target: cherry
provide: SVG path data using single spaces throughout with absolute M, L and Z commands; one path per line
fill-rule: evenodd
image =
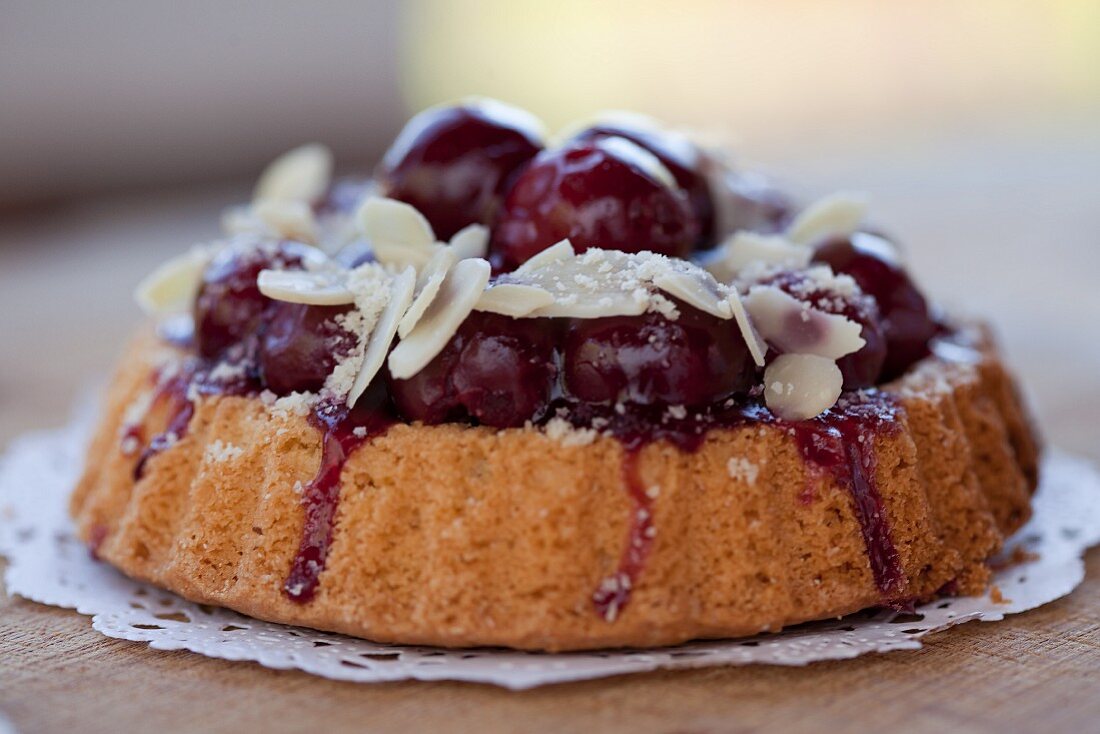
M 439 355 L 420 372 L 407 380 L 389 378 L 390 390 L 397 407 L 406 418 L 431 424 L 471 417 L 481 424 L 497 427 L 513 427 L 540 418 L 548 406 L 556 373 L 554 349 L 556 322 L 545 319 L 516 319 L 494 314 L 475 312 L 469 316 Z
M 201 287 L 194 306 L 195 337 L 197 350 L 204 357 L 213 359 L 254 333 L 260 317 L 270 300 L 261 294 L 256 282 L 259 272 L 264 269 L 292 269 L 300 267 L 302 259 L 302 246 L 289 242 L 276 243 L 264 242 L 250 249 L 229 248 L 218 253 L 205 270 Z
M 318 391 L 323 387 L 326 379 L 335 367 L 339 358 L 354 349 L 356 337 L 338 323 L 337 317 L 350 311 L 352 306 L 317 306 L 276 301 L 271 303 L 264 312 L 258 348 L 258 359 L 261 378 L 265 386 L 277 394 Z
M 640 404 L 699 405 L 717 401 L 735 393 L 747 391 L 753 383 L 755 370 L 751 355 L 734 321 L 721 319 L 698 311 L 677 301 L 679 317 L 673 321 L 658 313 L 571 321 L 566 334 L 563 358 L 563 379 L 565 391 L 570 397 L 586 403 L 630 402 Z
M 538 155 L 515 181 L 493 232 L 492 249 L 496 267 L 509 271 L 558 241 L 568 237 L 579 253 L 592 246 L 634 252 L 647 250 L 679 258 L 689 254 L 699 232 L 685 193 L 652 170 L 653 156 L 623 138 L 603 138 L 590 142 L 576 143 Z
M 861 336 L 866 344 L 856 352 L 847 355 L 836 361 L 843 377 L 843 387 L 847 390 L 861 389 L 875 385 L 882 371 L 887 355 L 887 349 L 883 322 L 876 301 L 858 289 L 851 293 L 839 293 L 818 284 L 803 271 L 783 271 L 765 281 L 824 312 L 841 315 L 861 325 Z
M 412 118 L 384 156 L 379 173 L 382 190 L 386 195 L 413 205 L 428 219 L 438 237 L 448 239 L 459 230 L 472 223 L 491 224 L 514 174 L 542 149 L 538 120 L 523 111 L 498 102 L 479 101 L 459 105 L 429 109 Z
M 929 354 L 929 341 L 940 329 L 931 316 L 925 299 L 904 270 L 891 256 L 891 246 L 881 238 L 865 233 L 858 233 L 849 238 L 836 238 L 819 245 L 813 259 L 829 264 L 835 272 L 848 274 L 855 280 L 862 290 L 876 300 L 882 317 L 887 352 L 881 378 L 886 381 L 900 376 L 914 363 Z
M 704 158 L 699 148 L 684 136 L 641 124 L 632 124 L 628 121 L 609 121 L 586 128 L 573 137 L 573 141 L 586 142 L 616 136 L 629 140 L 653 154 L 670 172 L 678 184 L 686 193 L 699 229 L 696 247 L 708 247 L 714 242 L 714 206 L 707 178 L 703 170 Z
M 724 169 L 716 177 L 718 181 L 713 192 L 716 215 L 716 240 L 736 231 L 745 230 L 772 233 L 782 230 L 791 218 L 793 211 L 793 203 L 789 197 L 766 178 L 754 172 Z M 722 164 L 711 162 L 716 166 Z

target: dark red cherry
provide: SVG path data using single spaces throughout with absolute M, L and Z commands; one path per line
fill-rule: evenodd
M 685 193 L 652 170 L 653 156 L 624 138 L 610 137 L 584 143 L 576 143 L 540 154 L 518 177 L 507 197 L 493 232 L 492 247 L 494 263 L 500 270 L 510 270 L 566 237 L 579 253 L 591 247 L 636 252 L 647 250 L 675 257 L 687 257 L 696 239 L 698 228 Z
M 486 100 L 426 110 L 410 120 L 384 157 L 379 172 L 382 191 L 388 196 L 411 204 L 427 218 L 439 238 L 448 239 L 459 230 L 472 223 L 490 224 L 494 220 L 506 191 L 516 172 L 542 149 L 539 122 L 526 112 L 498 102 Z
M 556 374 L 554 351 L 556 322 L 546 319 L 517 319 L 475 311 L 466 320 L 442 352 L 420 372 L 407 380 L 390 379 L 390 389 L 395 403 L 405 418 L 431 423 L 471 417 L 481 424 L 497 427 L 519 426 L 530 420 L 537 420 L 546 411 Z
M 631 141 L 653 154 L 670 172 L 678 184 L 686 193 L 699 229 L 696 247 L 705 247 L 712 244 L 714 236 L 714 209 L 709 184 L 703 168 L 704 158 L 702 151 L 685 136 L 642 124 L 633 124 L 628 121 L 608 121 L 591 126 L 574 136 L 573 140 L 582 142 L 617 136 Z
M 838 238 L 826 242 L 817 248 L 813 259 L 829 264 L 835 272 L 848 274 L 857 282 L 862 290 L 876 300 L 882 317 L 887 353 L 881 379 L 889 380 L 901 375 L 914 363 L 929 354 L 929 342 L 939 329 L 931 316 L 925 299 L 904 270 L 893 257 L 891 244 L 879 237 L 865 233 L 858 233 L 849 238 Z
M 249 249 L 232 248 L 223 250 L 216 255 L 205 270 L 201 287 L 194 306 L 195 336 L 197 349 L 203 357 L 216 358 L 254 332 L 265 308 L 270 301 L 260 293 L 256 281 L 259 271 L 266 269 L 289 269 L 301 267 L 303 247 L 291 242 L 280 243 L 266 242 Z
M 887 350 L 883 322 L 876 301 L 856 286 L 853 292 L 839 292 L 819 283 L 803 271 L 784 271 L 764 281 L 780 288 L 786 292 L 824 312 L 841 315 L 861 325 L 861 336 L 866 344 L 855 353 L 846 355 L 837 361 L 843 377 L 843 388 L 849 390 L 871 387 L 877 383 L 887 356 Z
M 716 225 L 716 239 L 721 239 L 734 231 L 745 230 L 769 233 L 778 232 L 789 222 L 794 208 L 791 199 L 764 176 L 754 172 L 731 169 L 713 160 L 710 164 L 720 169 L 713 176 L 717 182 L 713 191 Z
M 258 350 L 258 357 L 261 379 L 265 387 L 278 394 L 319 391 L 336 365 L 339 358 L 354 349 L 356 337 L 341 326 L 337 317 L 350 311 L 352 306 L 319 306 L 275 301 L 271 303 L 263 315 Z
M 750 388 L 754 380 L 754 363 L 735 321 L 719 319 L 677 302 L 679 316 L 673 321 L 658 313 L 571 321 L 566 334 L 563 359 L 563 381 L 566 394 L 580 401 L 590 403 L 630 402 L 640 404 L 698 405 L 710 403 Z

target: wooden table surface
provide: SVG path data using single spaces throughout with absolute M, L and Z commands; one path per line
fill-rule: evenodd
M 1070 597 L 999 623 L 968 625 L 928 638 L 924 649 L 793 669 L 756 667 L 644 674 L 514 693 L 485 686 L 448 683 L 349 684 L 181 653 L 151 651 L 145 645 L 103 638 L 79 615 L 0 595 L 0 710 L 20 732 L 59 731 L 381 731 L 435 730 L 465 732 L 594 730 L 632 732 L 866 731 L 1065 732 L 1100 731 L 1100 551 L 1088 556 L 1088 580 Z M 907 149 L 846 151 L 844 155 L 774 157 L 773 168 L 814 194 L 842 187 L 871 191 L 874 214 L 907 242 L 914 269 L 927 288 L 947 303 L 992 317 L 1032 397 L 1050 443 L 1100 459 L 1100 328 L 1100 141 L 1088 133 L 1043 138 L 979 137 Z M 243 186 L 92 201 L 0 219 L 0 445 L 27 429 L 61 424 L 73 399 L 104 373 L 138 315 L 128 302 L 131 285 L 154 264 L 192 241 L 214 236 L 216 211 Z

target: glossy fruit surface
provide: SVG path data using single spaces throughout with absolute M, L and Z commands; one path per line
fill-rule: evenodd
M 890 380 L 904 373 L 907 368 L 929 353 L 929 341 L 937 334 L 939 327 L 930 314 L 926 300 L 910 279 L 904 268 L 889 255 L 891 246 L 880 237 L 859 232 L 850 238 L 833 239 L 818 247 L 813 259 L 829 264 L 835 272 L 849 274 L 863 291 L 875 299 L 882 317 L 887 353 L 881 379 Z
M 710 187 L 703 169 L 704 164 L 703 155 L 697 146 L 684 136 L 645 125 L 609 121 L 586 128 L 573 137 L 574 141 L 585 142 L 616 136 L 627 139 L 653 154 L 669 171 L 687 195 L 694 216 L 699 228 L 696 247 L 705 247 L 711 245 L 714 235 L 714 207 L 711 196 Z
M 562 239 L 569 238 L 578 253 L 592 246 L 634 252 L 648 250 L 671 256 L 686 257 L 691 251 L 699 231 L 686 195 L 674 182 L 663 180 L 658 162 L 647 152 L 623 138 L 604 138 L 590 142 L 576 143 L 540 154 L 518 177 L 508 195 L 493 232 L 492 257 L 498 270 L 511 270 Z
M 264 312 L 259 340 L 258 357 L 261 378 L 264 386 L 276 393 L 284 395 L 293 392 L 317 392 L 323 387 L 326 379 L 335 367 L 339 358 L 349 353 L 355 345 L 355 337 L 341 326 L 337 318 L 351 310 L 351 306 L 314 306 L 294 303 L 272 302 Z
M 378 175 L 384 195 L 412 204 L 429 220 L 438 238 L 446 240 L 459 230 L 472 223 L 490 224 L 494 220 L 505 193 L 515 174 L 543 148 L 538 122 L 527 113 L 499 102 L 482 101 L 426 110 L 410 120 L 383 159 Z
M 887 356 L 884 324 L 875 300 L 858 289 L 853 292 L 836 292 L 816 284 L 814 280 L 801 271 L 785 271 L 765 281 L 778 287 L 802 301 L 826 313 L 841 315 L 861 325 L 861 335 L 866 343 L 861 349 L 836 361 L 842 373 L 844 389 L 849 390 L 873 386 L 878 382 Z
M 755 378 L 754 362 L 735 322 L 714 317 L 679 303 L 679 318 L 671 320 L 658 313 L 573 321 L 569 325 L 564 344 L 563 363 L 563 384 L 566 395 L 581 402 L 594 403 L 630 402 L 638 404 L 703 405 L 749 389 Z
M 202 356 L 211 359 L 219 357 L 228 349 L 255 333 L 260 318 L 270 301 L 260 293 L 256 280 L 260 271 L 266 269 L 295 269 L 301 266 L 304 247 L 290 242 L 263 242 L 251 248 L 229 248 L 218 253 L 206 268 L 193 311 L 197 349 Z
M 431 424 L 470 417 L 482 424 L 497 427 L 513 427 L 541 417 L 549 402 L 557 370 L 555 356 L 555 330 L 557 322 L 547 319 L 515 319 L 490 313 L 474 312 L 466 320 L 442 352 L 418 374 L 407 380 L 390 379 L 390 391 L 399 410 L 406 418 Z

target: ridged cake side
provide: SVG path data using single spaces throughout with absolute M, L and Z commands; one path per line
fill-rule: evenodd
M 740 636 L 855 611 L 881 603 L 849 491 L 805 462 L 788 430 L 768 423 L 712 430 L 699 450 L 688 454 L 665 442 L 648 445 L 640 454 L 640 474 L 647 486 L 660 487 L 651 507 L 656 536 L 630 602 L 612 622 L 594 613 L 592 593 L 617 567 L 634 509 L 622 482 L 623 447 L 612 437 L 575 442 L 532 429 L 499 430 L 458 425 L 398 425 L 354 451 L 345 466 L 333 540 L 315 599 L 306 604 L 294 603 L 281 591 L 304 525 L 300 488 L 312 478 L 320 458 L 320 435 L 303 417 L 275 414 L 257 398 L 224 396 L 199 399 L 186 437 L 151 460 L 141 480 L 133 481 L 134 456 L 123 455 L 119 439 L 128 406 L 152 389 L 154 366 L 165 348 L 146 334 L 134 341 L 113 383 L 71 507 L 82 538 L 95 545 L 98 556 L 133 577 L 149 581 L 196 601 L 225 606 L 259 618 L 401 643 L 455 646 L 491 645 L 552 650 L 675 644 L 692 638 Z M 1038 447 L 1011 378 L 1001 364 L 987 335 L 979 332 L 964 359 L 929 358 L 888 388 L 902 404 L 898 429 L 875 437 L 876 480 L 905 579 L 896 599 L 927 599 L 952 582 L 963 593 L 981 590 L 989 580 L 985 561 L 1027 517 L 1036 479 Z M 155 405 L 144 423 L 147 432 L 163 429 L 168 416 Z

